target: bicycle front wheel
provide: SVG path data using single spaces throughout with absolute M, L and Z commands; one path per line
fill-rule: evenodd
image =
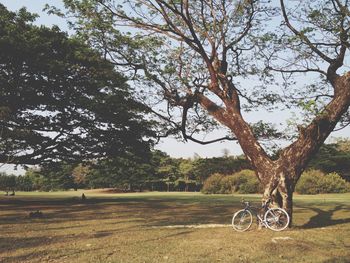
M 290 220 L 290 218 L 288 214 L 284 209 L 280 208 L 271 208 L 265 213 L 264 220 L 268 228 L 274 231 L 281 231 L 287 228 L 289 224 Z
M 253 220 L 252 214 L 249 210 L 245 210 L 243 209 L 241 210 L 240 210 L 233 215 L 232 222 L 232 226 L 234 230 L 241 232 L 248 230 L 252 224 Z

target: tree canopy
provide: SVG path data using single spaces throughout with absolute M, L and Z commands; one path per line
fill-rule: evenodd
M 129 152 L 141 155 L 148 151 L 152 143 L 150 139 L 154 134 L 152 130 L 153 122 L 146 119 L 149 109 L 134 98 L 130 86 L 126 83 L 127 79 L 115 70 L 112 64 L 104 59 L 101 53 L 92 49 L 75 37 L 69 37 L 57 27 L 48 28 L 43 26 L 36 26 L 32 24 L 36 16 L 27 12 L 25 8 L 20 9 L 17 13 L 9 11 L 0 3 L 0 63 L 0 162 L 16 164 L 43 164 L 54 161 L 78 161 L 109 156 L 119 156 Z

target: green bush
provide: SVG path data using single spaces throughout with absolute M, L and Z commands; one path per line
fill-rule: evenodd
M 315 194 L 319 193 L 319 185 L 318 187 L 319 182 L 323 179 L 324 175 L 323 171 L 317 170 L 309 170 L 305 172 L 304 172 L 298 182 L 296 186 L 296 192 L 300 193 L 301 194 Z
M 254 193 L 258 193 L 262 191 L 262 188 L 259 181 L 256 176 L 254 171 L 250 170 L 243 170 L 239 172 L 234 174 L 238 179 L 237 180 L 236 191 L 243 194 Z
M 254 193 L 259 193 L 261 192 L 261 188 L 260 183 L 254 174 L 254 177 L 248 178 L 247 182 L 241 185 L 240 184 L 239 190 L 238 192 L 243 194 Z
M 226 194 L 239 193 L 243 194 L 254 193 L 258 193 L 262 192 L 262 188 L 253 170 L 242 170 L 242 171 L 226 176 L 216 173 L 207 178 L 204 183 L 202 190 L 203 193 L 208 194 Z M 335 193 L 339 193 L 350 192 L 350 184 L 343 179 L 336 173 L 325 174 L 321 171 L 317 170 L 309 170 L 304 172 L 296 186 L 296 192 L 303 194 Z
M 221 180 L 223 179 L 224 175 L 218 173 L 214 173 L 206 179 L 203 185 L 202 192 L 206 194 L 212 194 L 221 193 L 221 189 L 222 185 L 221 184 Z
M 243 193 L 256 193 L 261 192 L 260 184 L 253 170 L 242 170 L 242 171 L 226 176 L 216 173 L 207 178 L 202 189 L 202 192 L 208 194 L 222 194 Z
M 296 192 L 303 194 L 309 194 L 332 193 L 339 193 L 350 192 L 350 184 L 343 179 L 336 173 L 330 173 L 325 175 L 322 171 L 316 170 L 309 170 L 304 172 L 301 177 L 296 186 Z
M 338 174 L 334 172 L 328 174 L 323 178 L 322 193 L 341 193 L 350 192 L 350 183 L 345 180 Z
M 231 175 L 232 176 L 225 176 L 221 179 L 220 184 L 220 190 L 216 193 L 229 194 L 236 192 L 236 180 L 237 178 Z

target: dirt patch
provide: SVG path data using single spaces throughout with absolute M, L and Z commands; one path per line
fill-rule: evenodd
M 175 228 L 175 229 L 182 228 L 218 228 L 227 227 L 231 227 L 231 225 L 229 224 L 194 224 L 192 225 L 177 225 L 159 226 L 154 226 L 151 228 L 164 228 L 168 229 Z
M 286 236 L 287 237 L 276 237 L 272 238 L 272 242 L 277 244 L 278 242 L 283 241 L 294 240 L 290 237 Z

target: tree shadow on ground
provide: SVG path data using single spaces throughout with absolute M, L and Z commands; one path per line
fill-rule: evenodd
M 310 218 L 308 222 L 301 226 L 301 228 L 309 229 L 314 228 L 318 228 L 332 226 L 341 224 L 350 223 L 350 218 L 334 219 L 332 218 L 336 212 L 343 210 L 347 211 L 350 207 L 342 205 L 337 205 L 337 206 L 331 209 L 326 209 L 324 210 L 319 208 L 313 207 L 301 207 L 303 208 L 314 212 L 317 214 Z
M 199 200 L 187 200 L 185 201 L 172 198 L 132 198 L 124 197 L 122 198 L 90 198 L 84 201 L 70 198 L 64 199 L 16 199 L 8 200 L 0 203 L 1 210 L 7 210 L 6 214 L 0 216 L 0 222 L 7 224 L 35 224 L 43 222 L 52 224 L 57 223 L 64 223 L 65 221 L 76 222 L 84 222 L 88 224 L 90 220 L 113 220 L 113 224 L 125 223 L 124 221 L 143 227 L 173 225 L 204 224 L 230 224 L 233 213 L 241 207 L 236 203 L 230 203 L 220 204 L 216 202 L 210 203 Z M 347 211 L 350 206 L 342 205 L 338 205 L 332 208 L 328 207 L 320 207 L 319 204 L 311 204 L 307 206 L 296 206 L 299 208 L 314 212 L 316 214 L 309 217 L 307 222 L 297 228 L 317 228 L 331 226 L 341 224 L 350 223 L 350 217 L 345 213 L 342 219 L 334 219 L 334 214 L 342 210 Z M 32 210 L 41 210 L 44 215 L 44 219 L 34 219 L 28 218 L 28 212 Z
M 0 216 L 1 223 L 19 224 L 28 223 L 33 224 L 42 222 L 53 223 L 62 223 L 68 220 L 71 222 L 76 221 L 84 221 L 100 219 L 118 219 L 117 221 L 124 219 L 130 223 L 136 220 L 138 225 L 149 226 L 155 226 L 182 224 L 180 225 L 191 224 L 229 223 L 233 213 L 238 208 L 230 205 L 209 204 L 205 202 L 179 202 L 179 200 L 169 199 L 148 199 L 124 198 L 91 198 L 83 202 L 79 200 L 64 199 L 58 200 L 12 200 L 8 202 L 0 204 L 1 210 L 7 210 L 7 214 Z M 43 212 L 43 219 L 32 219 L 28 218 L 28 213 L 33 210 L 39 210 Z
M 102 237 L 113 234 L 135 231 L 141 227 L 147 229 L 154 226 L 198 224 L 219 223 L 225 223 L 230 222 L 232 206 L 212 204 L 197 202 L 191 202 L 179 203 L 178 200 L 161 200 L 157 199 L 147 200 L 105 198 L 91 199 L 83 203 L 78 200 L 63 199 L 59 200 L 12 200 L 9 202 L 1 203 L 0 207 L 4 214 L 0 215 L 0 223 L 8 227 L 7 234 L 12 235 L 28 229 L 33 232 L 69 230 L 77 232 L 85 228 L 91 227 L 96 225 L 96 220 L 102 220 L 104 227 L 98 225 L 100 232 L 94 231 L 91 237 Z M 30 240 L 16 240 L 16 248 L 34 247 L 39 246 L 49 242 L 44 238 L 35 238 Z M 27 213 L 32 210 L 40 210 L 43 214 L 43 218 L 30 218 Z M 3 246 L 8 249 L 8 244 Z M 80 238 L 80 236 L 76 236 L 73 238 Z M 107 228 L 109 231 L 102 231 Z M 7 243 L 4 239 L 2 243 Z M 64 224 L 68 222 L 69 226 Z

